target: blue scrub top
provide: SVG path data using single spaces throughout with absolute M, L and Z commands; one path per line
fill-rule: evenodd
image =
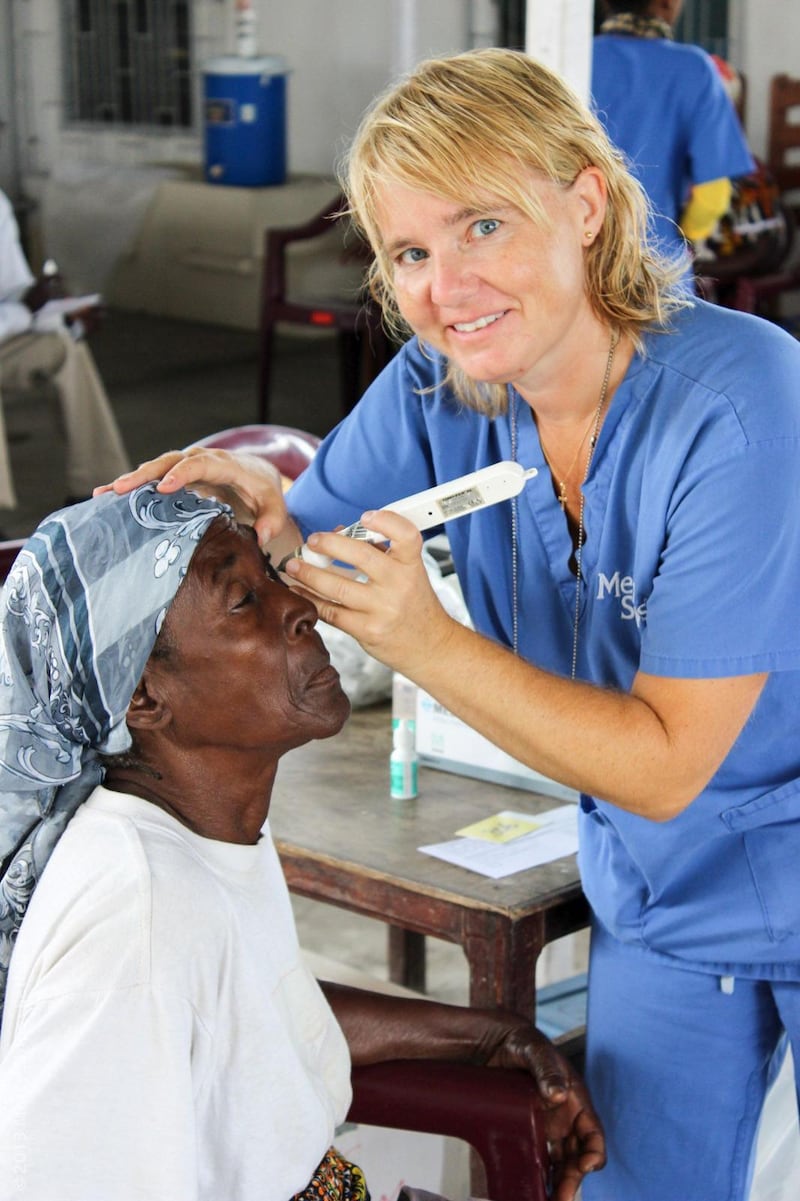
M 677 225 L 693 186 L 720 178 L 735 178 L 752 172 L 755 166 L 734 108 L 712 59 L 699 48 L 666 40 L 604 34 L 593 39 L 592 102 L 613 143 L 625 152 L 632 170 L 648 194 L 656 214 L 655 232 L 666 253 L 684 252 L 685 242 Z
M 585 488 L 585 540 L 577 675 L 602 685 L 628 690 L 637 671 L 678 678 L 708 678 L 760 672 L 772 673 L 753 714 L 710 785 L 679 817 L 661 824 L 637 817 L 595 798 L 582 797 L 580 861 L 584 888 L 599 918 L 620 938 L 703 970 L 800 978 L 800 627 L 795 612 L 800 589 L 800 347 L 788 334 L 764 320 L 697 302 L 674 319 L 672 332 L 648 334 L 644 354 L 635 356 L 608 409 Z M 511 456 L 508 415 L 491 421 L 461 406 L 443 384 L 442 358 L 412 341 L 401 350 L 351 413 L 325 440 L 314 462 L 289 491 L 289 507 L 305 534 L 355 520 L 364 511 Z M 570 674 L 576 582 L 568 567 L 572 546 L 566 522 L 553 490 L 531 410 L 509 389 L 519 416 L 518 461 L 541 470 L 519 497 L 519 653 L 538 666 L 563 675 Z M 454 560 L 472 618 L 479 631 L 511 645 L 511 504 L 507 502 L 447 524 Z

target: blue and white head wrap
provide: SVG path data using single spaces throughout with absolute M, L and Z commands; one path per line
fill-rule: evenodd
M 164 496 L 150 483 L 123 497 L 110 493 L 53 514 L 38 527 L 17 558 L 0 595 L 0 1014 L 13 945 L 32 893 L 54 847 L 70 818 L 103 778 L 98 753 L 119 753 L 131 745 L 125 716 L 165 616 L 198 545 L 210 523 L 228 507 L 184 490 Z

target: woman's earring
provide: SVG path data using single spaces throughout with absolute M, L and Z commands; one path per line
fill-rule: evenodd
M 590 230 L 586 230 L 584 235 L 586 239 L 592 240 L 593 236 L 594 236 L 592 231 Z

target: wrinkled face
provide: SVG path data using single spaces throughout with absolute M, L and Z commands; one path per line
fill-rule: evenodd
M 214 746 L 247 749 L 271 748 L 279 755 L 290 748 L 339 732 L 349 713 L 350 705 L 315 626 L 317 615 L 313 605 L 280 582 L 258 547 L 254 531 L 224 515 L 213 522 L 194 555 L 188 572 L 168 613 L 161 635 L 171 649 L 166 659 L 151 658 L 149 670 L 157 672 L 166 682 L 175 735 L 183 746 Z
M 386 185 L 380 193 L 377 214 L 382 243 L 392 267 L 392 279 L 399 309 L 415 333 L 446 356 L 473 379 L 494 384 L 514 383 L 524 394 L 527 386 L 534 392 L 543 373 L 557 371 L 580 351 L 591 312 L 585 285 L 584 255 L 602 222 L 602 186 L 597 183 L 597 173 L 588 168 L 566 189 L 530 173 L 530 189 L 537 197 L 547 218 L 547 226 L 535 222 L 519 208 L 490 197 L 464 205 L 398 184 Z

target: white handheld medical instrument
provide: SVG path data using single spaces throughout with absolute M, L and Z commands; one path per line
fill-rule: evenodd
M 382 507 L 409 519 L 420 532 L 516 496 L 521 492 L 526 482 L 538 474 L 537 468 L 523 468 L 518 462 L 502 461 L 448 482 L 388 504 Z M 332 561 L 329 557 L 313 551 L 304 544 L 285 557 L 277 569 L 282 572 L 290 559 L 300 557 L 314 566 L 327 567 Z M 385 535 L 367 529 L 358 521 L 337 532 L 343 537 L 374 543 L 387 542 Z

